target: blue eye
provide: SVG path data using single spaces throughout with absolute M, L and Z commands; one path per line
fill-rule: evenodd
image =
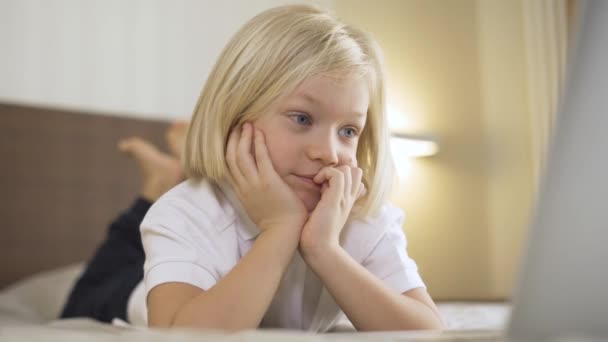
M 292 120 L 294 120 L 297 124 L 302 125 L 309 125 L 311 124 L 311 120 L 309 116 L 304 114 L 294 114 L 292 115 L 291 116 Z
M 348 138 L 356 138 L 359 134 L 359 133 L 355 128 L 351 127 L 345 127 L 340 130 L 340 134 Z

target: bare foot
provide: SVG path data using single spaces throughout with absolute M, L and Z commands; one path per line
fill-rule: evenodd
M 184 121 L 174 121 L 171 125 L 167 131 L 165 136 L 168 147 L 171 152 L 177 159 L 181 160 L 182 158 L 186 135 L 188 126 L 188 122 Z
M 146 199 L 153 202 L 163 194 L 184 179 L 184 177 L 179 160 L 158 150 L 154 145 L 143 139 L 138 137 L 131 137 L 120 141 L 118 145 L 119 150 L 133 158 L 137 163 L 143 178 L 141 195 Z

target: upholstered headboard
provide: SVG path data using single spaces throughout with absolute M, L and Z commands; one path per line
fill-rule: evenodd
M 149 139 L 164 149 L 164 133 L 167 126 L 166 122 L 125 118 L 100 114 L 5 104 L 0 103 L 0 224 L 0 288 L 30 274 L 84 260 L 90 257 L 105 233 L 106 227 L 117 214 L 128 206 L 138 193 L 140 184 L 135 163 L 116 150 L 118 140 L 125 137 L 136 135 Z

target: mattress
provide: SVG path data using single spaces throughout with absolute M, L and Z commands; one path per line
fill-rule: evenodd
M 506 323 L 510 310 L 508 303 L 471 302 L 455 302 L 437 303 L 450 334 L 438 332 L 391 332 L 357 333 L 347 320 L 340 323 L 332 334 L 315 334 L 297 331 L 263 329 L 231 333 L 216 331 L 204 331 L 183 329 L 167 330 L 133 326 L 117 319 L 111 325 L 84 318 L 61 320 L 56 319 L 74 281 L 83 268 L 82 263 L 69 266 L 37 274 L 21 281 L 0 292 L 0 341 L 29 341 L 33 340 L 56 341 L 102 341 L 106 340 L 151 341 L 159 340 L 186 341 L 217 340 L 260 341 L 279 341 L 368 340 L 412 340 L 460 336 L 466 340 L 467 336 L 493 339 L 498 338 Z

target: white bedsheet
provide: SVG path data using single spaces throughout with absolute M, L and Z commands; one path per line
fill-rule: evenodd
M 39 274 L 24 280 L 0 292 L 0 341 L 100 341 L 104 340 L 153 341 L 158 340 L 185 341 L 218 340 L 259 341 L 283 341 L 364 340 L 425 339 L 439 337 L 438 333 L 403 332 L 397 333 L 348 333 L 349 327 L 346 322 L 340 330 L 348 332 L 331 334 L 313 334 L 296 331 L 276 330 L 255 330 L 232 334 L 208 331 L 175 330 L 167 331 L 132 326 L 118 322 L 113 325 L 101 323 L 87 319 L 56 320 L 59 312 L 75 279 L 82 269 L 82 265 L 73 265 L 65 268 Z M 509 305 L 501 303 L 439 303 L 438 305 L 449 330 L 476 330 L 475 336 L 497 337 L 504 326 L 509 314 Z

